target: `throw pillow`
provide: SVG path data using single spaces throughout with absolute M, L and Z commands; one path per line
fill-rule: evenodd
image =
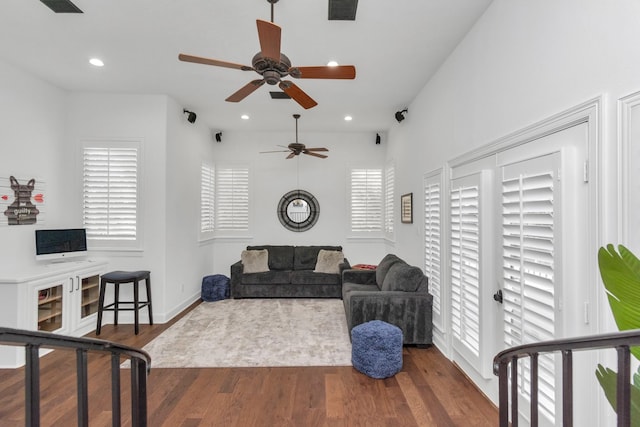
M 268 262 L 268 252 L 265 248 L 261 250 L 243 250 L 241 254 L 241 259 L 243 266 L 243 273 L 257 273 L 269 271 Z
M 408 265 L 404 263 L 397 263 L 391 266 L 384 280 L 382 288 L 383 291 L 394 291 L 415 292 L 425 277 L 420 268 Z
M 333 251 L 321 249 L 318 253 L 317 260 L 314 272 L 323 273 L 335 274 L 339 274 L 340 270 L 339 268 L 340 264 L 344 262 L 344 256 L 342 251 Z

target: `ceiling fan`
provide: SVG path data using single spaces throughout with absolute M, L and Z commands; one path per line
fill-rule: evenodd
M 228 97 L 225 101 L 232 102 L 239 102 L 259 88 L 266 82 L 271 85 L 278 85 L 286 94 L 300 104 L 303 108 L 308 109 L 316 106 L 317 102 L 291 81 L 282 79 L 288 76 L 303 79 L 354 79 L 356 74 L 355 66 L 351 65 L 335 66 L 318 66 L 292 67 L 289 58 L 280 51 L 281 41 L 281 28 L 273 22 L 273 14 L 274 4 L 279 0 L 267 0 L 271 5 L 271 22 L 260 20 L 256 21 L 261 50 L 252 58 L 252 66 L 245 65 L 180 53 L 178 57 L 180 61 L 237 69 L 244 71 L 254 71 L 261 75 L 262 79 L 253 80 Z
M 320 154 L 316 152 L 328 152 L 329 150 L 323 147 L 315 148 L 308 148 L 303 144 L 298 142 L 298 120 L 301 116 L 298 114 L 294 114 L 293 116 L 296 121 L 296 142 L 289 144 L 287 147 L 281 146 L 288 149 L 286 150 L 266 151 L 261 153 L 289 152 L 290 153 L 285 159 L 290 159 L 301 154 L 305 154 L 324 159 L 328 157 L 327 155 Z

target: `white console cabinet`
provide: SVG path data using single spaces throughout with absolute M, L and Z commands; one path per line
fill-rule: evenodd
M 86 260 L 43 265 L 23 271 L 0 271 L 0 325 L 11 328 L 46 331 L 76 336 L 81 336 L 94 329 L 96 325 L 99 291 L 100 275 L 106 272 L 107 262 Z M 22 365 L 24 361 L 24 350 L 20 347 L 10 347 L 0 346 L 0 368 L 10 368 Z

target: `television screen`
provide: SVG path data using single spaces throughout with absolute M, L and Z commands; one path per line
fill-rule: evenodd
M 53 229 L 51 230 L 35 230 L 36 244 L 36 259 L 42 260 L 87 255 L 86 229 Z

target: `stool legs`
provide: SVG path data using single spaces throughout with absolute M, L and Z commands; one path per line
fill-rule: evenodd
M 138 289 L 139 281 L 135 279 L 133 291 L 134 295 L 134 329 L 136 336 L 139 332 L 139 312 L 138 308 L 139 300 L 139 287 Z
M 152 307 L 151 288 L 150 276 L 151 275 L 147 276 L 145 280 L 146 286 L 146 292 L 147 296 L 148 308 L 149 321 L 150 325 L 153 325 Z
M 114 286 L 114 325 L 118 325 L 118 321 L 119 303 L 119 287 L 120 283 L 115 281 Z
M 101 331 L 102 316 L 103 314 L 104 304 L 105 292 L 106 284 L 104 280 L 101 280 L 99 294 L 99 304 L 97 316 L 97 320 L 96 335 L 99 335 Z

